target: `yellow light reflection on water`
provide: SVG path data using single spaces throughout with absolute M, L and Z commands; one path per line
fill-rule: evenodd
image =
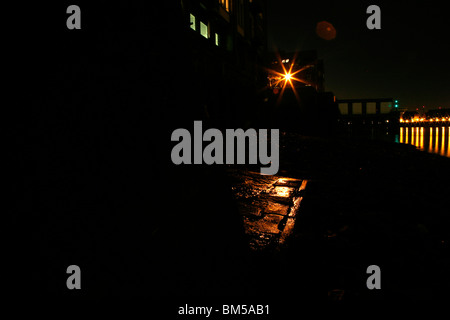
M 433 127 L 430 127 L 430 132 L 429 137 L 430 135 L 429 144 L 429 152 L 432 152 L 432 145 L 433 131 Z
M 415 141 L 416 141 L 415 146 L 419 148 L 420 146 L 419 132 L 419 128 L 417 126 L 415 129 L 416 136 Z
M 450 125 L 447 129 L 448 134 L 447 137 L 448 138 L 447 141 L 447 157 L 450 157 L 450 144 L 449 146 L 450 142 Z
M 435 142 L 434 153 L 438 153 L 439 149 L 439 143 L 438 145 L 439 139 L 439 129 L 437 126 L 435 129 L 436 133 L 435 131 Z
M 421 150 L 427 151 L 431 153 L 435 153 L 443 156 L 450 157 L 450 127 L 438 126 L 431 127 L 427 128 L 423 126 L 413 127 L 402 126 L 400 129 L 399 143 L 403 143 L 410 144 Z
M 440 154 L 443 156 L 445 156 L 445 127 L 440 128 L 442 129 L 441 146 Z
M 421 150 L 422 149 L 423 151 L 424 145 L 424 129 L 422 126 L 420 129 L 420 142 L 419 146 Z

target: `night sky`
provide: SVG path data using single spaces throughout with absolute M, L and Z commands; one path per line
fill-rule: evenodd
M 450 14 L 446 8 L 446 2 L 426 1 L 417 2 L 405 1 L 323 1 L 300 1 L 278 0 L 269 2 L 268 12 L 269 50 L 299 51 L 314 49 L 318 51 L 319 58 L 325 59 L 325 90 L 334 92 L 338 99 L 363 98 L 396 98 L 400 100 L 400 106 L 412 109 L 425 105 L 428 109 L 441 108 L 450 108 Z M 381 30 L 369 30 L 366 26 L 366 20 L 370 15 L 365 12 L 370 4 L 377 4 L 381 10 Z M 337 32 L 334 40 L 325 40 L 316 35 L 316 24 L 321 21 L 328 21 L 334 26 Z

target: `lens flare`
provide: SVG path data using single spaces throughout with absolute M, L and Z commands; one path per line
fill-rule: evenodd
M 288 84 L 292 89 L 295 96 L 298 102 L 300 102 L 300 99 L 294 84 L 294 82 L 298 82 L 303 83 L 307 85 L 312 85 L 308 82 L 294 75 L 298 74 L 308 68 L 312 67 L 312 65 L 303 66 L 293 72 L 294 66 L 299 66 L 295 64 L 296 57 L 296 53 L 292 59 L 288 59 L 282 60 L 280 56 L 277 54 L 278 65 L 282 66 L 282 72 L 277 71 L 272 69 L 267 69 L 269 74 L 270 86 L 278 89 L 281 85 L 281 92 L 276 103 L 279 104 L 282 98 L 284 92 Z M 288 67 L 284 66 L 287 65 Z
M 319 37 L 325 40 L 332 40 L 336 38 L 336 34 L 337 34 L 336 30 L 332 24 L 326 21 L 322 21 L 317 23 L 316 28 L 316 32 Z

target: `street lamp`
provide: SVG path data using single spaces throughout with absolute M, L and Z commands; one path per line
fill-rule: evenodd
M 292 77 L 291 73 L 287 72 L 284 76 L 284 77 L 286 81 L 290 81 Z

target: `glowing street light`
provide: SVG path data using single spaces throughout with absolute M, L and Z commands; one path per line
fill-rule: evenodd
M 297 100 L 300 101 L 300 98 L 295 87 L 294 82 L 300 82 L 310 86 L 309 82 L 296 76 L 299 73 L 303 71 L 308 68 L 312 67 L 314 65 L 307 65 L 302 67 L 297 70 L 292 71 L 295 65 L 296 55 L 295 55 L 292 60 L 288 59 L 282 60 L 278 55 L 278 63 L 282 68 L 282 73 L 275 70 L 268 69 L 269 75 L 270 86 L 275 88 L 274 93 L 278 94 L 279 91 L 278 88 L 281 87 L 281 91 L 277 100 L 277 105 L 281 100 L 284 92 L 287 86 L 291 87 L 294 94 Z M 286 64 L 289 63 L 289 65 Z

